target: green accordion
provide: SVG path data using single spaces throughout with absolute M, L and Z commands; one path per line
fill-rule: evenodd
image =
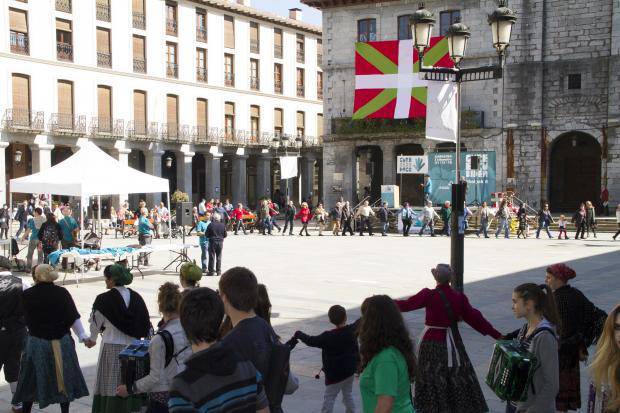
M 500 399 L 510 401 L 525 401 L 527 394 L 527 390 L 531 383 L 534 371 L 536 370 L 538 362 L 536 356 L 529 352 L 527 347 L 517 340 L 500 340 L 494 345 L 494 350 L 485 382 L 494 392 Z

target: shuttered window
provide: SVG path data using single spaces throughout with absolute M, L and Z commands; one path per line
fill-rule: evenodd
M 12 99 L 13 109 L 21 111 L 29 111 L 30 109 L 29 77 L 25 75 L 17 74 L 12 74 Z
M 112 122 L 111 120 L 112 114 L 112 93 L 111 88 L 107 86 L 103 86 L 99 85 L 97 88 L 98 104 L 99 129 L 103 131 L 110 131 Z
M 110 31 L 107 29 L 97 27 L 97 52 L 101 53 L 110 54 Z
M 317 114 L 317 136 L 322 136 L 323 134 L 324 129 L 323 128 L 323 114 Z
M 234 17 L 226 15 L 224 17 L 224 47 L 226 48 L 235 49 L 235 42 L 234 21 Z
M 283 110 L 279 108 L 275 108 L 274 111 L 274 126 L 278 128 L 282 128 L 283 126 Z
M 305 135 L 305 116 L 304 112 L 298 111 L 297 114 L 297 135 L 301 137 Z
M 225 105 L 225 114 L 228 115 L 234 115 L 235 113 L 235 107 L 234 103 L 230 102 L 226 102 Z
M 26 11 L 19 10 L 15 9 L 9 9 L 10 23 L 10 30 L 15 32 L 24 33 L 28 33 L 27 16 Z
M 147 105 L 146 96 L 147 96 L 145 91 L 134 90 L 133 94 L 134 104 L 134 117 L 135 131 L 140 134 L 144 134 L 146 130 L 147 118 Z
M 59 80 L 58 83 L 58 113 L 68 115 L 73 115 L 73 83 L 69 81 Z
M 197 126 L 203 128 L 205 131 L 208 126 L 208 104 L 206 99 L 197 99 Z
M 132 0 L 132 9 L 133 13 L 145 14 L 144 13 L 144 0 Z
M 176 45 L 175 43 L 167 42 L 166 45 L 166 53 L 167 63 L 174 64 L 176 64 L 177 60 Z
M 282 58 L 283 52 L 283 38 L 282 29 L 276 28 L 274 28 L 274 57 L 278 58 Z
M 250 22 L 250 51 L 253 53 L 259 53 L 259 27 L 258 23 L 254 22 Z
M 70 32 L 72 31 L 72 26 L 71 21 L 64 20 L 60 19 L 56 19 L 56 29 L 61 31 Z
M 178 97 L 175 95 L 167 95 L 167 123 L 176 125 L 178 122 Z
M 235 107 L 234 103 L 230 102 L 225 102 L 225 131 L 228 137 L 230 137 L 234 130 L 235 126 Z
M 250 108 L 250 112 L 251 132 L 253 137 L 257 139 L 260 128 L 260 107 L 253 104 Z
M 252 105 L 251 108 L 251 117 L 260 117 L 260 107 L 255 105 Z
M 145 59 L 145 38 L 141 36 L 138 36 L 134 35 L 133 38 L 133 58 L 137 60 L 141 60 L 144 61 Z
M 206 50 L 201 48 L 197 48 L 196 51 L 196 67 L 202 69 L 206 69 L 207 65 L 206 60 Z

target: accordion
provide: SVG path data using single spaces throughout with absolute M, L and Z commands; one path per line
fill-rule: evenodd
M 129 390 L 133 387 L 134 382 L 148 375 L 150 370 L 150 360 L 148 351 L 150 340 L 135 340 L 118 354 L 121 368 L 121 384 L 126 385 Z
M 489 368 L 485 382 L 500 399 L 508 401 L 525 401 L 528 389 L 531 383 L 534 371 L 537 367 L 538 362 L 535 356 L 529 352 L 528 348 L 518 340 L 500 340 L 495 345 Z

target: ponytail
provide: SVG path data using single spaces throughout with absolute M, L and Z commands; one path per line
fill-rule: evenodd
M 553 293 L 549 287 L 545 284 L 539 285 L 532 283 L 527 283 L 517 286 L 514 290 L 514 292 L 525 301 L 534 301 L 535 311 L 543 315 L 543 317 L 556 326 L 556 330 L 559 332 L 561 328 L 559 315 Z

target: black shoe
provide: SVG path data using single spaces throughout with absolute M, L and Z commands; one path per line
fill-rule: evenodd
M 306 236 L 310 236 L 310 234 L 308 233 L 306 233 Z
M 216 276 L 221 276 L 221 271 L 217 271 Z
M 214 272 L 209 272 L 205 275 L 210 276 L 215 276 L 216 273 Z

